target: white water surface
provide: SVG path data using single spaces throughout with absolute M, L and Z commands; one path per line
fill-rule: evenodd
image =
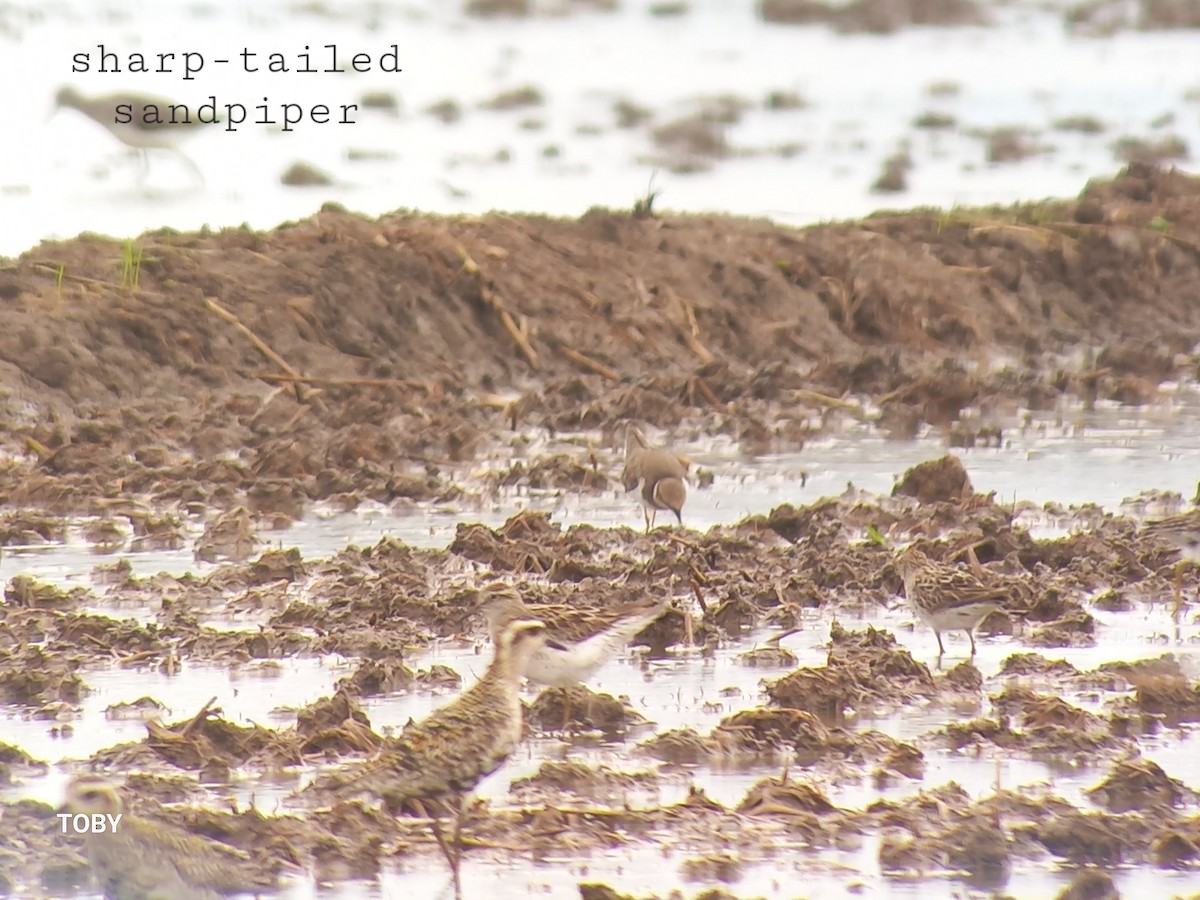
M 402 207 L 440 213 L 481 213 L 495 209 L 575 216 L 596 205 L 626 208 L 652 188 L 662 192 L 656 208 L 760 216 L 795 225 L 861 216 L 881 207 L 963 206 L 1076 195 L 1090 177 L 1112 175 L 1121 165 L 1111 147 L 1118 138 L 1179 136 L 1193 155 L 1175 162 L 1188 169 L 1200 144 L 1200 82 L 1193 31 L 1129 31 L 1105 37 L 1076 36 L 1063 26 L 1063 7 L 1033 3 L 983 4 L 994 24 L 985 27 L 909 28 L 887 36 L 842 34 L 821 26 L 783 26 L 758 20 L 750 0 L 692 0 L 684 17 L 654 18 L 649 0 L 624 0 L 615 12 L 586 12 L 518 20 L 466 18 L 459 2 L 412 0 L 402 3 L 208 0 L 203 2 L 19 0 L 0 6 L 0 83 L 20 87 L 3 94 L 7 139 L 0 143 L 0 254 L 16 255 L 45 238 L 67 238 L 85 230 L 126 238 L 148 229 L 274 225 L 310 215 L 330 200 L 373 216 Z M 69 109 L 50 116 L 55 92 L 67 84 L 90 96 L 131 90 L 197 106 L 215 96 L 217 103 L 267 104 L 278 120 L 280 103 L 353 105 L 368 91 L 390 91 L 399 101 L 398 113 L 359 108 L 355 125 L 303 123 L 287 134 L 270 125 L 217 126 L 185 145 L 203 180 L 171 154 L 155 153 L 147 177 L 105 130 Z M 651 130 L 695 112 L 705 98 L 738 97 L 749 105 L 739 121 L 722 127 L 733 154 L 700 174 L 672 174 L 657 159 Z M 264 69 L 269 53 L 282 53 L 295 70 L 306 47 L 320 69 L 327 44 L 336 44 L 343 62 L 357 52 L 373 57 L 367 73 L 246 72 L 238 54 L 246 48 Z M 1006 126 L 1024 127 L 1045 151 L 1017 163 L 989 164 L 979 132 Z M 904 141 L 914 162 L 906 192 L 874 195 L 869 186 Z M 542 92 L 544 104 L 503 112 L 479 108 L 491 96 L 529 84 Z M 295 161 L 308 162 L 332 176 L 329 187 L 283 187 L 279 176 Z M 129 54 L 173 53 L 172 72 L 129 73 Z M 626 99 L 652 111 L 647 125 L 618 129 L 613 103 Z M 1067 116 L 1094 116 L 1105 130 L 1094 135 L 1055 130 L 1053 122 Z M 445 98 L 457 101 L 465 115 L 448 126 L 423 111 Z M 956 129 L 914 129 L 913 120 L 930 110 L 956 117 Z M 802 109 L 767 110 L 766 97 L 773 91 L 793 92 L 807 103 Z M 208 62 L 192 80 L 184 80 L 182 53 L 201 53 Z M 121 72 L 98 73 L 99 45 L 120 55 Z M 381 72 L 377 60 L 395 44 L 403 72 Z M 72 72 L 75 53 L 91 54 L 91 71 Z M 952 95 L 930 93 L 937 84 L 955 86 Z

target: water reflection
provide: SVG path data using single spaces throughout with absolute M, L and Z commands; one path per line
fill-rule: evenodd
M 977 489 L 1040 502 L 1095 502 L 1114 510 L 1124 497 L 1152 487 L 1191 496 L 1200 467 L 1200 432 L 1193 420 L 1165 411 L 1139 416 L 1111 409 L 1082 418 L 1082 429 L 1035 428 L 1032 433 L 1015 432 L 1005 448 L 960 452 Z M 86 758 L 102 748 L 143 737 L 142 722 L 107 718 L 108 707 L 151 695 L 166 706 L 171 720 L 191 715 L 215 695 L 226 717 L 237 723 L 290 726 L 297 708 L 330 693 L 354 662 L 333 655 L 321 658 L 266 660 L 232 667 L 186 662 L 182 672 L 169 678 L 154 671 L 99 668 L 85 673 L 92 691 L 67 723 L 39 719 L 11 706 L 0 708 L 6 739 L 49 762 Z M 906 467 L 945 452 L 936 438 L 893 444 L 857 428 L 806 447 L 803 453 L 743 459 L 727 447 L 698 444 L 679 448 L 714 473 L 712 488 L 693 491 L 686 512 L 691 527 L 729 523 L 785 502 L 807 503 L 853 484 L 883 494 Z M 1088 766 L 1058 766 L 985 747 L 982 752 L 955 753 L 924 736 L 950 719 L 975 713 L 929 705 L 849 723 L 920 744 L 925 755 L 926 777 L 879 787 L 869 779 L 826 781 L 819 771 L 803 772 L 838 806 L 861 809 L 881 798 L 896 801 L 952 780 L 978 799 L 1001 787 L 1062 797 L 1086 810 L 1091 804 L 1086 793 L 1104 774 Z M 664 660 L 616 660 L 601 671 L 592 687 L 628 699 L 658 731 L 686 726 L 707 734 L 726 716 L 762 703 L 761 681 L 784 675 L 785 669 L 742 665 L 737 655 L 768 636 L 759 634 L 719 649 L 711 660 L 685 650 Z M 483 521 L 496 526 L 522 507 L 549 510 L 562 524 L 638 525 L 637 507 L 625 494 L 586 495 L 504 494 L 486 509 L 463 512 L 431 509 L 399 514 L 371 506 L 350 514 L 315 516 L 271 537 L 312 559 L 336 553 L 348 543 L 371 544 L 388 534 L 418 546 L 446 546 L 460 521 Z M 633 843 L 610 853 L 560 860 L 500 859 L 472 852 L 463 869 L 467 895 L 566 893 L 579 881 L 602 880 L 636 895 L 678 888 L 687 847 L 668 850 Z M 858 847 L 746 860 L 738 893 L 792 898 L 799 883 L 814 897 L 948 898 L 962 894 L 954 881 L 884 877 L 879 870 L 877 837 L 867 836 Z M 1185 622 L 1176 630 L 1165 605 L 1120 613 L 1094 610 L 1098 629 L 1096 646 L 1037 651 L 1086 671 L 1108 661 L 1155 658 L 1170 649 L 1193 678 L 1200 674 L 1200 621 Z M 631 771 L 657 768 L 658 763 L 636 750 L 636 739 L 600 746 L 543 738 L 528 743 L 511 763 L 481 785 L 479 793 L 497 805 L 510 804 L 510 783 L 536 771 L 543 761 L 565 756 Z M 758 779 L 779 774 L 783 760 L 754 766 L 665 769 L 653 794 L 626 798 L 631 804 L 681 801 L 694 782 L 720 803 L 734 807 Z M 97 557 L 77 538 L 63 545 L 5 551 L 0 578 L 23 573 L 62 584 L 90 584 Z M 339 885 L 335 890 L 297 884 L 290 897 L 364 897 L 436 896 L 447 880 L 440 867 L 400 857 L 376 884 Z M 1150 735 L 1140 742 L 1142 753 L 1188 784 L 1200 782 L 1199 729 L 1190 725 Z M 885 627 L 919 659 L 934 666 L 933 638 L 898 605 L 859 617 L 840 612 L 843 628 Z M 447 701 L 452 693 L 421 691 L 370 698 L 363 704 L 376 729 L 398 728 Z M 266 779 L 242 771 L 222 794 L 270 811 L 288 808 L 288 796 L 310 773 Z M 446 665 L 471 682 L 485 667 L 488 648 L 469 642 L 440 644 L 406 662 L 410 666 Z M 805 665 L 823 665 L 831 617 L 817 610 L 782 644 Z M 1023 647 L 1019 635 L 981 639 L 976 662 L 985 678 L 985 693 L 998 693 L 1002 661 Z M 1121 890 L 1137 896 L 1165 896 L 1184 887 L 1179 875 L 1138 869 L 1115 873 Z M 1066 879 L 1043 866 L 1017 860 L 1008 891 L 1017 895 L 1047 895 Z M 209 571 L 185 551 L 127 554 L 136 573 Z M 31 796 L 57 803 L 66 775 L 53 767 L 49 776 L 3 790 L 1 797 Z M 1081 689 L 1064 700 L 1100 712 L 1112 696 Z M 98 587 L 97 608 L 113 615 L 153 620 L 152 609 L 113 609 Z M 955 665 L 967 646 L 950 636 L 945 666 Z M 580 443 L 567 437 L 546 449 L 570 451 Z M 254 627 L 239 620 L 228 627 Z

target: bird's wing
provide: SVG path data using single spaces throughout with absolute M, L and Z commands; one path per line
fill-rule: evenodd
M 939 566 L 936 573 L 926 576 L 924 586 L 942 592 L 945 604 L 949 606 L 966 606 L 985 603 L 993 603 L 1000 605 L 1009 598 L 1010 592 L 1007 586 L 982 582 L 973 575 L 964 570 L 946 566 Z
M 576 643 L 594 634 L 603 624 L 598 615 L 598 611 L 562 604 L 540 604 L 529 606 L 529 615 L 545 623 L 548 638 L 551 643 L 568 646 Z
M 509 721 L 509 710 L 477 685 L 423 720 L 409 726 L 371 759 L 340 775 L 338 793 L 369 793 L 399 802 L 412 798 L 436 797 L 454 790 L 467 790 L 498 766 L 513 750 L 501 738 Z
M 546 624 L 551 643 L 568 647 L 590 639 L 609 629 L 620 628 L 627 642 L 666 609 L 666 600 L 644 600 L 612 608 L 591 608 L 570 606 L 565 604 L 530 605 L 528 613 Z M 634 626 L 632 619 L 645 620 Z
M 1200 510 L 1192 510 L 1181 514 L 1145 523 L 1142 529 L 1143 534 L 1160 539 L 1170 539 L 1177 533 L 1183 530 L 1195 530 L 1200 529 Z
M 170 823 L 135 818 L 122 823 L 122 828 L 134 829 L 139 835 L 138 845 L 144 848 L 144 862 L 156 869 L 173 868 L 182 883 L 198 888 L 195 896 L 206 896 L 212 893 L 247 892 L 272 884 L 274 880 L 269 874 L 254 864 L 249 854 L 225 843 L 189 832 Z
M 616 610 L 616 614 L 614 622 L 614 631 L 627 642 L 665 613 L 669 602 L 665 599 L 647 599 L 629 604 Z
M 592 673 L 620 651 L 635 636 L 645 627 L 660 616 L 665 609 L 666 601 L 648 610 L 627 613 L 604 630 L 597 631 L 575 644 L 572 652 L 579 668 Z
M 631 491 L 637 487 L 643 477 L 643 452 L 639 450 L 628 457 L 624 465 L 621 475 L 621 481 L 626 492 Z

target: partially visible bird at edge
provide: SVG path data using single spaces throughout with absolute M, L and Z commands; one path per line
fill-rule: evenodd
M 278 887 L 276 879 L 257 865 L 245 851 L 207 837 L 192 833 L 168 822 L 146 819 L 126 812 L 117 788 L 102 776 L 86 774 L 73 777 L 66 790 L 64 810 L 76 814 L 108 816 L 104 831 L 92 830 L 84 836 L 85 852 L 93 874 L 107 900 L 211 900 L 235 894 L 242 896 Z
M 63 86 L 55 96 L 55 109 L 68 108 L 79 112 L 103 127 L 120 142 L 137 151 L 141 162 L 143 178 L 148 170 L 148 149 L 169 151 L 178 156 L 203 183 L 203 176 L 195 162 L 178 148 L 177 144 L 199 133 L 204 126 L 221 121 L 215 112 L 210 122 L 202 122 L 196 111 L 188 107 L 186 115 L 173 113 L 172 106 L 183 107 L 168 100 L 148 95 L 128 94 L 113 94 L 88 98 L 72 86 Z M 147 121 L 143 112 L 148 106 L 158 110 L 158 121 Z M 118 121 L 117 113 L 118 107 L 129 107 L 129 121 Z
M 1182 587 L 1183 573 L 1187 563 L 1200 563 L 1200 508 L 1195 508 L 1183 513 L 1147 523 L 1140 529 L 1143 535 L 1180 552 L 1180 558 L 1174 567 L 1174 599 L 1173 616 L 1178 617 L 1183 605 Z

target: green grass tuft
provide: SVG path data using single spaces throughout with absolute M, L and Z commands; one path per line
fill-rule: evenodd
M 132 240 L 127 240 L 123 247 L 121 277 L 121 286 L 130 290 L 137 290 L 140 277 L 140 272 L 143 256 L 143 249 Z

